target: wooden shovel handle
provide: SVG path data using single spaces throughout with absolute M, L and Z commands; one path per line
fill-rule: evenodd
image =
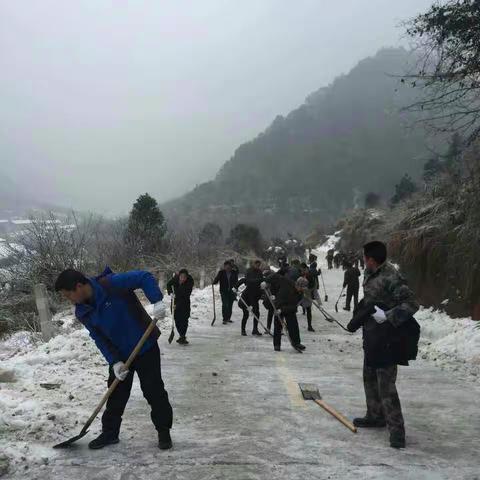
M 149 325 L 145 331 L 143 335 L 130 355 L 125 363 L 125 369 L 128 370 L 131 365 L 156 326 L 156 320 L 152 319 Z M 82 430 L 82 433 L 86 431 L 94 420 L 112 393 L 120 382 L 117 377 L 110 386 L 93 413 L 92 414 L 87 421 Z
M 315 399 L 314 401 L 320 406 L 333 416 L 354 433 L 357 433 L 357 429 L 351 422 L 338 412 L 334 409 L 325 403 L 323 400 Z

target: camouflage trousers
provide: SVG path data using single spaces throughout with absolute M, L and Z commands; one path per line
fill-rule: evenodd
M 376 419 L 385 419 L 390 434 L 405 435 L 404 421 L 401 409 L 401 405 L 396 387 L 397 369 L 397 365 L 381 368 L 374 368 L 364 365 L 363 376 L 367 407 L 367 416 Z

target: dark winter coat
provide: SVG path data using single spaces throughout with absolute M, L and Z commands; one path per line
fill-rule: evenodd
M 414 295 L 404 279 L 396 268 L 391 263 L 386 262 L 373 272 L 366 272 L 364 279 L 363 286 L 365 303 L 369 304 L 378 305 L 382 304 L 386 306 L 386 315 L 391 324 L 397 327 L 412 317 L 418 311 L 419 307 Z
M 349 289 L 358 290 L 360 285 L 359 278 L 361 274 L 358 268 L 353 266 L 346 269 L 344 275 L 344 279 L 343 288 L 348 287 Z
M 418 344 L 420 332 L 420 327 L 412 315 L 398 327 L 394 327 L 388 320 L 379 325 L 372 316 L 375 311 L 375 304 L 366 303 L 363 299 L 355 311 L 352 319 L 346 327 L 351 332 L 356 332 L 361 326 L 363 329 L 363 346 L 365 357 L 365 362 L 368 367 L 377 368 L 384 368 L 393 365 L 408 365 L 408 360 L 415 360 L 418 350 Z M 376 306 L 384 310 L 388 307 L 377 303 Z
M 299 303 L 303 295 L 295 288 L 295 283 L 284 276 L 276 273 L 269 276 L 266 281 L 269 287 L 271 294 L 275 296 L 274 304 L 276 308 L 281 310 L 283 314 L 292 313 L 296 313 L 298 303 Z
M 193 289 L 194 283 L 193 278 L 189 275 L 184 283 L 179 283 L 179 277 L 180 276 L 176 275 L 172 278 L 171 278 L 167 284 L 167 291 L 169 295 L 174 293 L 175 297 L 175 311 L 179 314 L 190 315 L 190 297 Z
M 238 283 L 238 270 L 231 270 L 229 279 L 226 271 L 222 269 L 217 274 L 213 281 L 213 285 L 219 283 L 220 287 L 220 293 L 229 293 L 232 289 L 237 287 Z
M 124 273 L 114 274 L 109 272 L 98 277 L 89 279 L 94 295 L 91 303 L 79 304 L 75 305 L 75 314 L 81 323 L 86 327 L 97 346 L 109 364 L 113 364 L 119 361 L 126 361 L 145 331 L 151 320 L 133 291 L 141 288 L 151 304 L 162 300 L 163 296 L 156 280 L 148 271 L 132 271 Z M 141 355 L 151 349 L 156 343 L 159 333 L 157 328 L 154 333 L 149 337 L 139 353 Z
M 237 288 L 242 285 L 246 285 L 245 289 L 242 293 L 242 298 L 247 305 L 251 306 L 257 303 L 260 299 L 262 295 L 262 291 L 260 286 L 264 279 L 262 270 L 257 269 L 252 267 L 247 270 L 244 278 L 240 279 L 237 283 Z
M 309 266 L 309 271 L 311 275 L 315 278 L 315 287 L 311 287 L 318 289 L 319 287 L 319 282 L 318 278 L 321 272 L 318 268 L 317 263 L 318 262 L 312 262 Z

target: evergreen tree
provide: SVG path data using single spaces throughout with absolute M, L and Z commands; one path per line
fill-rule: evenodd
M 411 177 L 407 173 L 402 178 L 399 184 L 395 185 L 395 194 L 391 200 L 391 205 L 394 205 L 408 198 L 417 191 L 417 188 Z
M 436 156 L 431 158 L 425 163 L 424 167 L 423 178 L 426 182 L 430 181 L 441 172 L 443 172 L 444 166 L 440 159 Z
M 147 254 L 152 253 L 160 249 L 167 230 L 165 219 L 159 208 L 156 200 L 147 193 L 139 196 L 134 204 L 129 216 L 127 231 L 127 241 L 135 244 L 138 250 L 142 254 Z
M 236 251 L 243 253 L 248 253 L 250 250 L 257 254 L 261 254 L 263 250 L 263 240 L 258 228 L 254 226 L 243 224 L 238 224 L 231 229 L 227 244 Z

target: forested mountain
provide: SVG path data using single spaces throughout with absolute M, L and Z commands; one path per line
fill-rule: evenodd
M 255 221 L 259 214 L 274 215 L 276 219 L 295 219 L 296 227 L 301 228 L 301 224 L 311 225 L 312 217 L 321 222 L 333 221 L 344 210 L 352 207 L 362 194 L 373 191 L 385 196 L 391 196 L 395 184 L 405 172 L 416 177 L 421 170 L 427 154 L 424 132 L 418 128 L 407 128 L 410 119 L 398 108 L 412 101 L 413 89 L 401 84 L 398 75 L 404 74 L 411 57 L 405 49 L 383 49 L 373 57 L 364 59 L 347 74 L 336 78 L 332 84 L 309 95 L 304 104 L 284 117 L 279 115 L 268 128 L 253 140 L 240 146 L 220 170 L 214 180 L 200 185 L 184 196 L 166 205 L 167 209 L 186 214 L 200 210 L 206 215 L 211 212 L 217 220 L 223 215 L 227 218 L 233 214 L 238 219 Z

